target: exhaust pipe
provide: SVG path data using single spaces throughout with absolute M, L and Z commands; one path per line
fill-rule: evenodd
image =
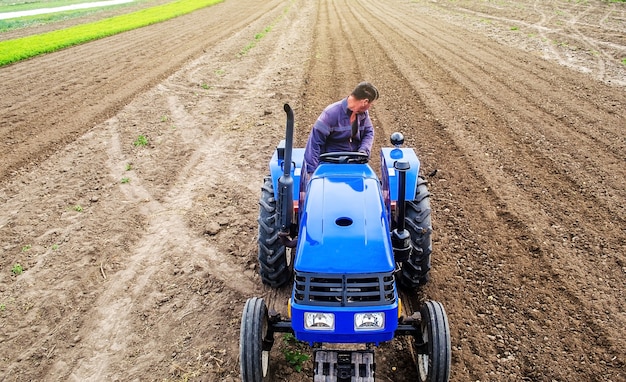
M 283 106 L 287 116 L 286 127 L 285 152 L 283 166 L 283 174 L 278 181 L 278 214 L 280 225 L 280 229 L 279 236 L 284 246 L 291 248 L 295 247 L 297 241 L 289 239 L 292 229 L 293 209 L 293 179 L 291 176 L 292 154 L 294 129 L 294 114 L 292 109 L 287 103 Z
M 394 256 L 396 262 L 403 262 L 408 260 L 410 256 L 412 248 L 410 233 L 405 229 L 406 199 L 406 173 L 410 168 L 409 162 L 404 160 L 394 162 L 394 167 L 398 173 L 398 189 L 397 212 L 396 229 L 393 230 L 391 237 Z

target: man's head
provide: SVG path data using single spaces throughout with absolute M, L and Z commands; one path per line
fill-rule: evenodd
M 351 93 L 357 100 L 362 100 L 367 99 L 370 103 L 378 99 L 379 95 L 378 90 L 371 83 L 367 82 L 360 82 Z
M 378 90 L 371 83 L 367 82 L 362 82 L 357 85 L 348 98 L 348 108 L 354 112 L 361 113 L 369 109 L 371 105 L 379 96 Z

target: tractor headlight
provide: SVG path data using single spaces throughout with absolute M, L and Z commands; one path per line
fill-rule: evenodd
M 379 330 L 384 328 L 384 320 L 385 316 L 383 312 L 372 312 L 370 313 L 358 313 L 354 315 L 354 329 L 358 331 L 359 330 L 365 331 L 366 330 Z
M 333 313 L 308 312 L 304 312 L 304 321 L 305 329 L 312 330 L 334 330 L 335 326 L 335 317 Z

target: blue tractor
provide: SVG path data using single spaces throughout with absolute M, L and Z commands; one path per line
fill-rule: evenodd
M 304 148 L 293 148 L 294 112 L 286 103 L 284 107 L 287 116 L 286 139 L 279 144 L 270 162 L 270 176 L 265 179 L 260 200 L 259 229 L 259 273 L 264 284 L 277 288 L 293 281 L 286 319 L 275 313 L 270 313 L 263 298 L 254 297 L 247 300 L 242 315 L 240 338 L 240 367 L 242 382 L 270 381 L 269 357 L 276 333 L 292 333 L 297 340 L 308 343 L 313 351 L 314 381 L 375 381 L 374 347 L 399 335 L 413 335 L 419 381 L 443 382 L 449 379 L 451 355 L 449 323 L 444 309 L 440 303 L 433 301 L 424 302 L 417 313 L 408 315 L 403 312 L 397 283 L 413 291 L 428 281 L 431 250 L 431 228 L 429 195 L 425 179 L 419 176 L 419 161 L 413 149 L 402 148 L 403 138 L 400 133 L 393 133 L 390 140 L 394 147 L 381 149 L 381 175 L 380 179 L 368 164 L 368 155 L 356 152 L 323 153 L 317 170 L 309 174 L 303 160 Z

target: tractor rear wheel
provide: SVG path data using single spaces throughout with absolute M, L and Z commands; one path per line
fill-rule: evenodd
M 240 352 L 240 370 L 242 382 L 260 382 L 269 380 L 269 356 L 270 350 L 273 344 L 273 333 L 270 333 L 267 309 L 265 302 L 262 298 L 252 297 L 247 300 L 243 310 L 241 323 L 239 348 Z
M 428 282 L 428 274 L 431 268 L 432 239 L 431 238 L 432 231 L 430 197 L 426 181 L 421 175 L 418 179 L 418 186 L 414 200 L 406 202 L 405 221 L 405 227 L 409 232 L 412 243 L 412 250 L 408 260 L 402 263 L 400 276 L 399 280 L 400 284 L 409 289 L 415 289 Z
M 451 359 L 451 354 L 450 331 L 447 316 L 443 307 L 440 303 L 433 301 L 427 301 L 422 307 L 420 311 L 421 319 L 421 328 L 422 338 L 415 341 L 422 344 L 417 350 L 417 369 L 420 382 L 447 382 L 449 379 Z
M 271 177 L 266 177 L 263 184 L 259 203 L 260 207 L 258 221 L 259 228 L 258 233 L 258 249 L 259 273 L 263 283 L 272 287 L 277 288 L 283 285 L 289 280 L 290 272 L 287 260 L 286 248 L 282 243 L 279 237 L 280 225 L 276 200 L 274 196 L 274 189 Z

